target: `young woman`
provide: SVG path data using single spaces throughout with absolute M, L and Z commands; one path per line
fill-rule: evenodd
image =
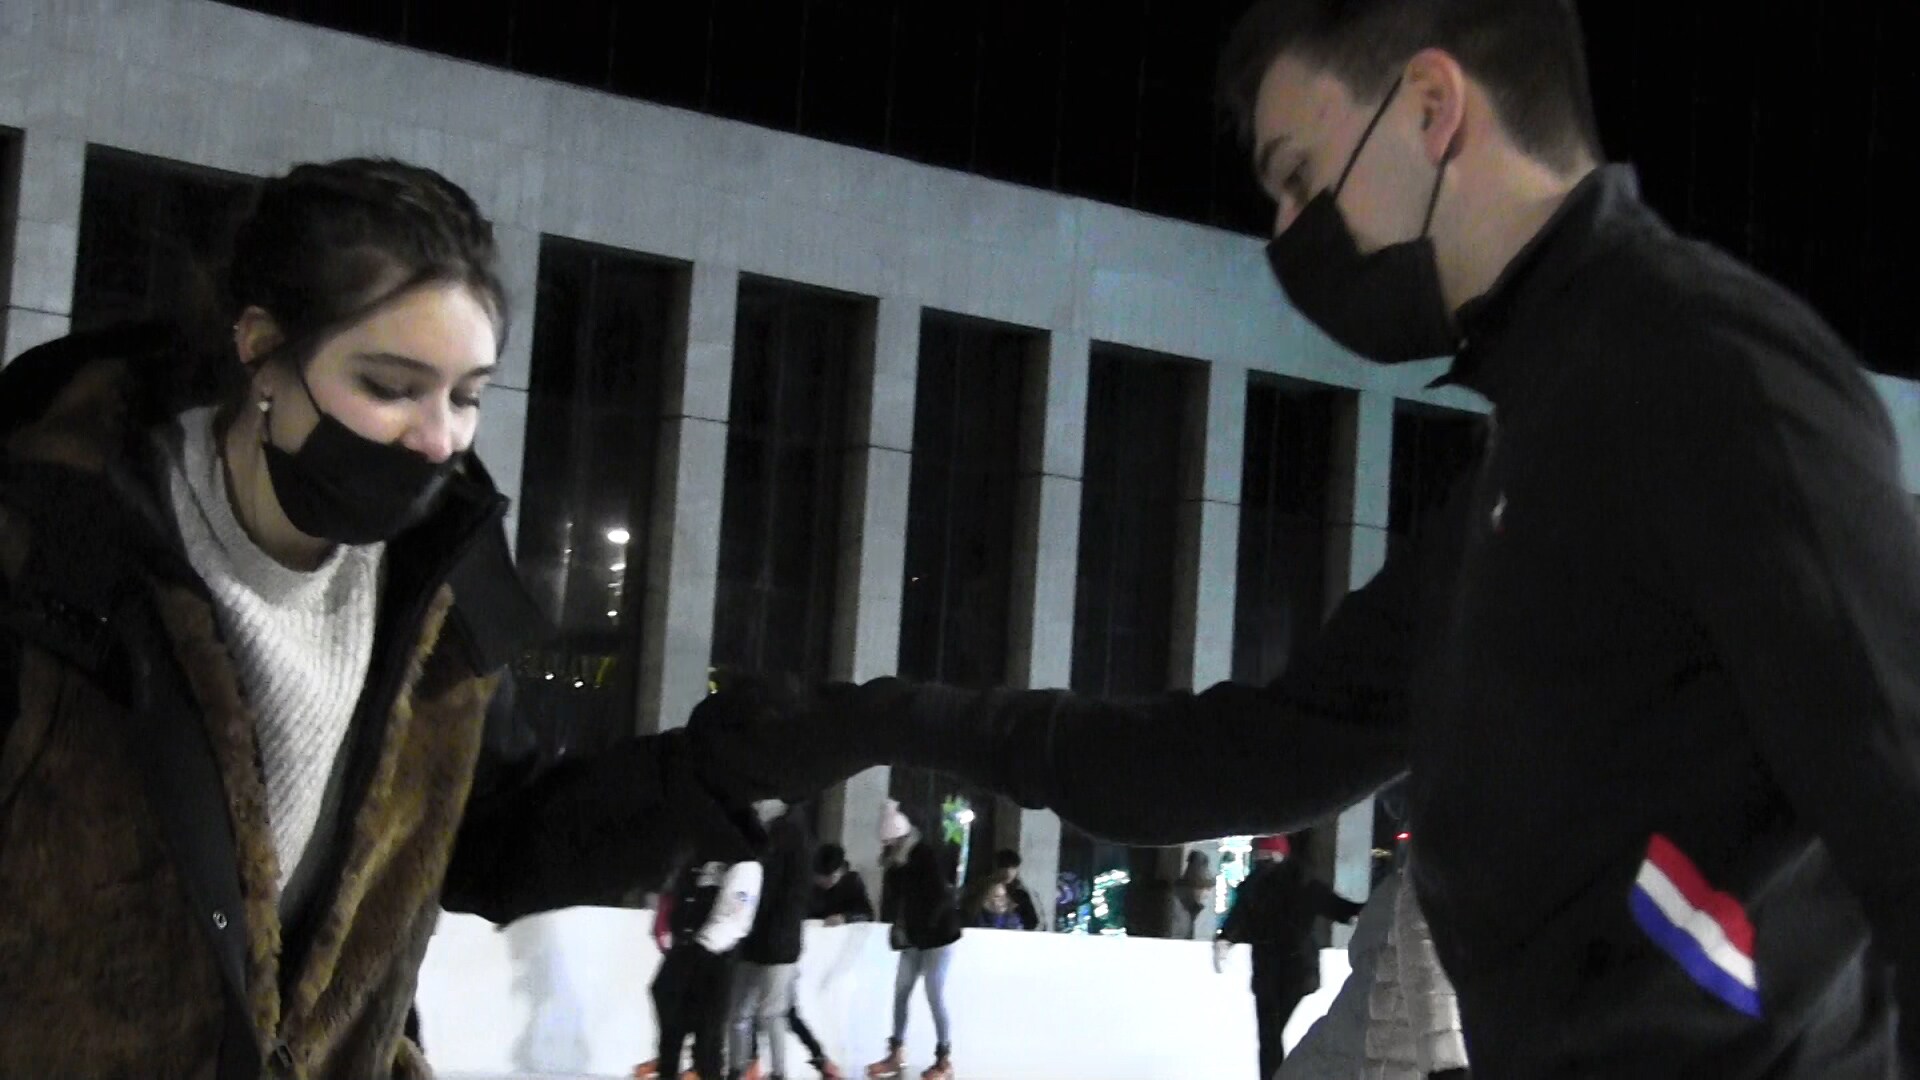
M 870 1080 L 893 1080 L 905 1074 L 904 1044 L 912 992 L 922 981 L 937 1033 L 936 1062 L 922 1074 L 922 1080 L 952 1080 L 950 1020 L 943 994 L 954 946 L 961 939 L 961 921 L 953 886 L 946 873 L 936 841 L 925 838 L 910 822 L 895 801 L 888 800 L 880 825 L 884 871 L 882 920 L 891 924 L 890 942 L 900 954 L 895 988 L 893 1022 L 888 1056 L 867 1069 Z
M 1010 897 L 1006 885 L 996 881 L 988 885 L 967 913 L 970 925 L 977 928 L 1020 931 L 1028 929 L 1014 902 Z
M 420 1051 L 401 1034 L 439 905 L 500 921 L 656 885 L 687 845 L 687 814 L 715 812 L 677 736 L 635 739 L 599 755 L 553 764 L 520 755 L 503 669 L 539 618 L 517 586 L 501 525 L 504 502 L 471 452 L 508 319 L 490 225 L 464 191 L 433 172 L 392 161 L 353 160 L 301 166 L 265 184 L 236 235 L 215 347 L 151 326 L 64 339 L 20 356 L 0 374 L 0 1017 L 0 1075 L 367 1078 L 424 1076 Z

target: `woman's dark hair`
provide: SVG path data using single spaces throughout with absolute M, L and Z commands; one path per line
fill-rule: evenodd
M 1503 126 L 1522 150 L 1555 168 L 1569 171 L 1580 159 L 1602 157 L 1591 98 L 1583 34 L 1572 0 L 1257 0 L 1235 26 L 1223 51 L 1217 75 L 1217 96 L 1244 138 L 1249 138 L 1258 89 L 1271 65 L 1287 53 L 1338 78 L 1359 101 L 1370 104 L 1384 96 L 1408 60 L 1425 48 L 1443 48 L 1488 90 Z
M 256 306 L 274 318 L 286 340 L 280 355 L 304 364 L 324 340 L 406 292 L 427 284 L 461 284 L 470 288 L 488 310 L 504 343 L 508 321 L 507 297 L 499 277 L 493 227 L 466 191 L 433 170 L 387 159 L 357 158 L 298 165 L 285 175 L 262 183 L 235 229 L 224 276 L 227 321 Z M 229 355 L 220 386 L 229 408 L 245 399 L 247 380 Z

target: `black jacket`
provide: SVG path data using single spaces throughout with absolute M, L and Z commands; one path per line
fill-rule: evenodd
M 1031 893 L 1022 879 L 1016 877 L 1014 881 L 1007 886 L 1007 893 L 1021 921 L 1023 930 L 1034 930 L 1040 926 L 1039 914 Z
M 790 809 L 768 827 L 768 841 L 761 858 L 765 873 L 759 907 L 752 930 L 742 945 L 741 958 L 750 963 L 770 966 L 796 964 L 802 953 L 804 923 L 812 896 L 811 868 L 813 845 L 809 831 L 799 815 Z
M 776 730 L 713 732 L 704 752 L 780 786 L 889 762 L 952 772 L 1113 839 L 1148 845 L 1291 829 L 1348 805 L 1409 770 L 1409 815 L 1418 825 L 1414 884 L 1462 1007 L 1477 1079 L 1885 1076 L 1898 1001 L 1920 1018 L 1920 537 L 1888 416 L 1851 352 L 1803 302 L 1713 249 L 1678 238 L 1640 200 L 1630 170 L 1609 167 L 1590 176 L 1486 296 L 1461 311 L 1464 342 L 1447 378 L 1492 402 L 1483 452 L 1422 539 L 1346 600 L 1279 681 L 1122 704 L 1045 691 L 970 692 L 885 681 L 837 693 L 801 722 Z M 1674 896 L 1720 916 L 1711 969 L 1672 927 Z M 1742 976 L 1758 981 L 1758 1018 L 1734 1004 Z M 1908 1067 L 1920 1071 L 1920 1019 L 1901 1035 Z
M 848 870 L 833 887 L 825 889 L 814 887 L 808 914 L 810 919 L 824 919 L 838 917 L 846 922 L 865 922 L 874 920 L 874 910 L 865 882 L 860 875 Z
M 1216 934 L 1219 939 L 1253 946 L 1255 967 L 1307 977 L 1308 990 L 1318 986 L 1319 950 L 1313 934 L 1317 920 L 1349 921 L 1358 915 L 1363 905 L 1339 897 L 1327 884 L 1309 876 L 1300 862 L 1291 858 L 1258 866 L 1239 887 L 1232 908 Z
M 898 932 L 893 936 L 894 948 L 937 949 L 957 942 L 961 935 L 961 922 L 954 889 L 942 868 L 935 842 L 923 838 L 914 844 L 902 865 L 889 867 L 884 877 L 882 921 L 892 924 Z

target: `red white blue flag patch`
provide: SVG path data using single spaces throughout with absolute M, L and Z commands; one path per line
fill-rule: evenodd
M 1665 837 L 1655 834 L 1629 900 L 1635 921 L 1697 984 L 1739 1012 L 1758 1019 L 1762 1015 L 1756 967 L 1753 958 L 1754 931 L 1744 907 L 1731 895 L 1713 890 L 1690 859 Z

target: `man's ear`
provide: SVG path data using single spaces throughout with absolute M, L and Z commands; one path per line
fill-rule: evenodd
M 1455 154 L 1466 122 L 1468 79 L 1464 69 L 1452 55 L 1442 50 L 1430 48 L 1417 53 L 1408 63 L 1403 78 L 1403 93 L 1420 109 L 1420 124 L 1427 157 L 1436 164 Z

